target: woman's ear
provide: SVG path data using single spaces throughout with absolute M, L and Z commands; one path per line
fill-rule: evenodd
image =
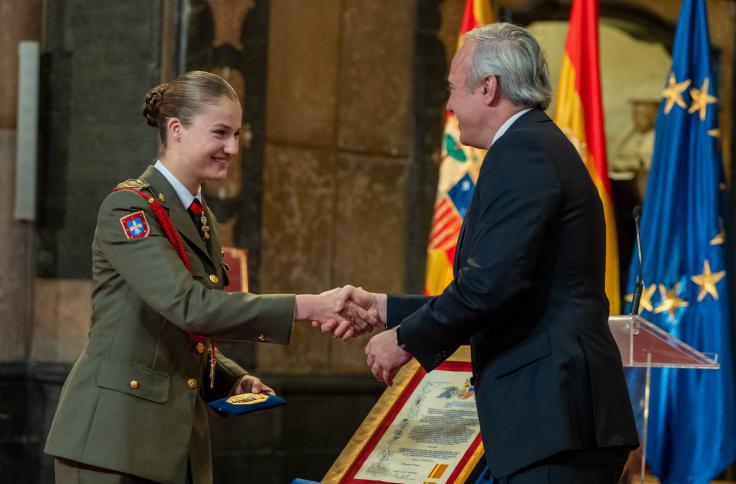
M 184 127 L 178 118 L 172 118 L 174 117 L 168 119 L 166 124 L 167 128 L 167 139 L 176 142 L 180 142 L 183 132 Z

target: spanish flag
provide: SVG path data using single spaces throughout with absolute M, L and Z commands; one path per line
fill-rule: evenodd
M 437 193 L 429 239 L 424 293 L 428 295 L 441 294 L 453 278 L 453 263 L 458 236 L 464 215 L 470 202 L 483 159 L 486 151 L 464 146 L 459 143 L 459 128 L 454 114 L 448 113 L 446 118 L 442 146 L 442 154 Z M 458 41 L 458 48 L 461 44 L 464 34 L 477 26 L 492 22 L 490 0 L 466 0 L 465 8 Z
M 618 252 L 611 186 L 608 176 L 604 130 L 604 121 L 601 95 L 598 40 L 598 0 L 573 0 L 569 28 L 558 89 L 556 111 L 554 117 L 555 121 L 577 149 L 589 172 L 596 186 L 603 205 L 606 225 L 606 277 L 605 286 L 610 305 L 611 314 L 620 314 L 620 297 Z

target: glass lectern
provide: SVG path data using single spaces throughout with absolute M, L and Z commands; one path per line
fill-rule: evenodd
M 609 318 L 609 327 L 620 351 L 624 367 L 634 368 L 641 373 L 640 378 L 629 378 L 629 388 L 641 442 L 640 453 L 637 453 L 631 463 L 632 474 L 639 474 L 640 483 L 644 483 L 647 442 L 647 431 L 649 408 L 650 368 L 719 369 L 716 354 L 707 354 L 696 350 L 653 324 L 638 316 L 614 316 Z

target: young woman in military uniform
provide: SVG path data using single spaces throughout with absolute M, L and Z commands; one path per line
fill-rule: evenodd
M 93 244 L 93 308 L 89 342 L 66 380 L 44 450 L 55 457 L 57 483 L 153 482 L 202 484 L 212 482 L 210 437 L 205 401 L 245 391 L 274 393 L 272 389 L 218 352 L 212 343 L 219 336 L 288 345 L 294 320 L 343 320 L 343 330 L 350 322 L 340 315 L 339 290 L 319 295 L 256 295 L 248 293 L 227 293 L 222 290 L 226 277 L 215 218 L 200 195 L 203 179 L 225 179 L 229 160 L 239 150 L 242 110 L 236 93 L 228 83 L 216 75 L 196 71 L 151 89 L 145 98 L 143 113 L 149 125 L 158 128 L 163 147 L 160 160 L 137 178 L 122 183 L 101 203 Z

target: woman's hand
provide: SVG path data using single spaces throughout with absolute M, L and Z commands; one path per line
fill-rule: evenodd
M 236 383 L 233 387 L 230 393 L 230 396 L 244 393 L 263 393 L 271 395 L 276 395 L 275 391 L 271 388 L 263 383 L 260 378 L 252 375 L 243 375 Z

